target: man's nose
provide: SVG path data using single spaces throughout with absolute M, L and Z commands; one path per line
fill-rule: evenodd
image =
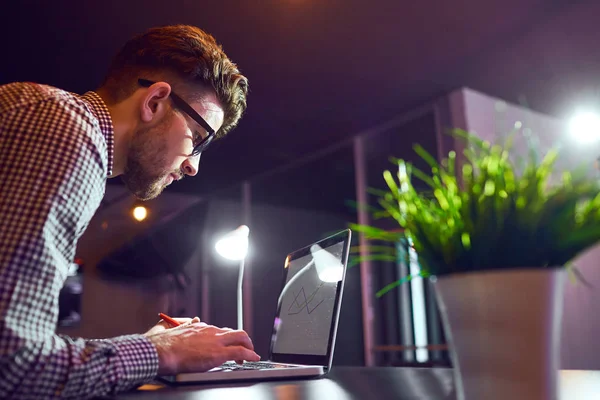
M 190 176 L 194 176 L 197 174 L 199 166 L 200 156 L 199 154 L 198 156 L 194 157 L 189 157 L 184 161 L 182 165 L 182 169 L 186 175 Z

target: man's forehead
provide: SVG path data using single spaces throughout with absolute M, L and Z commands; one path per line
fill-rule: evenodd
M 196 101 L 190 104 L 190 106 L 216 131 L 220 128 L 223 122 L 224 116 L 224 111 L 222 106 L 220 102 L 214 94 L 204 96 Z M 197 123 L 194 124 L 198 125 Z
M 200 95 L 195 98 L 190 104 L 194 109 L 200 113 L 203 111 L 221 111 L 222 113 L 223 108 L 215 92 L 211 90 L 205 91 Z

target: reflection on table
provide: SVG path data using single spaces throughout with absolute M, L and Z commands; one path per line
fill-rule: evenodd
M 333 400 L 372 399 L 379 398 L 405 400 L 428 399 L 455 400 L 455 394 L 451 368 L 424 368 L 380 367 L 373 368 L 353 367 L 334 367 L 327 378 L 295 381 L 250 382 L 218 385 L 191 385 L 172 387 L 161 385 L 146 385 L 133 392 L 120 395 L 116 399 L 180 399 L 209 400 L 234 399 L 257 400 L 285 400 L 322 399 Z M 595 400 L 600 392 L 600 371 L 584 371 L 566 370 L 561 372 L 561 394 L 560 399 Z

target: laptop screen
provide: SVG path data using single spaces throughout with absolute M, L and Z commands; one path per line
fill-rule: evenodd
M 271 347 L 271 352 L 276 354 L 320 356 L 326 359 L 339 313 L 339 298 L 345 272 L 348 248 L 348 232 L 343 233 L 316 243 L 292 254 L 286 260 L 286 271 L 284 284 L 279 299 Z

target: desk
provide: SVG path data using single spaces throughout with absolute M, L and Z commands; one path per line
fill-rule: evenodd
M 226 387 L 222 385 L 199 385 L 159 388 L 155 390 L 140 390 L 119 395 L 117 399 L 153 400 L 158 399 L 198 400 L 284 400 L 321 400 L 380 399 L 415 400 L 455 400 L 452 370 L 447 368 L 416 368 L 382 367 L 371 368 L 359 367 L 334 367 L 327 378 L 295 381 L 251 382 L 232 384 Z M 561 371 L 561 399 L 587 400 L 598 399 L 600 391 L 600 371 Z

